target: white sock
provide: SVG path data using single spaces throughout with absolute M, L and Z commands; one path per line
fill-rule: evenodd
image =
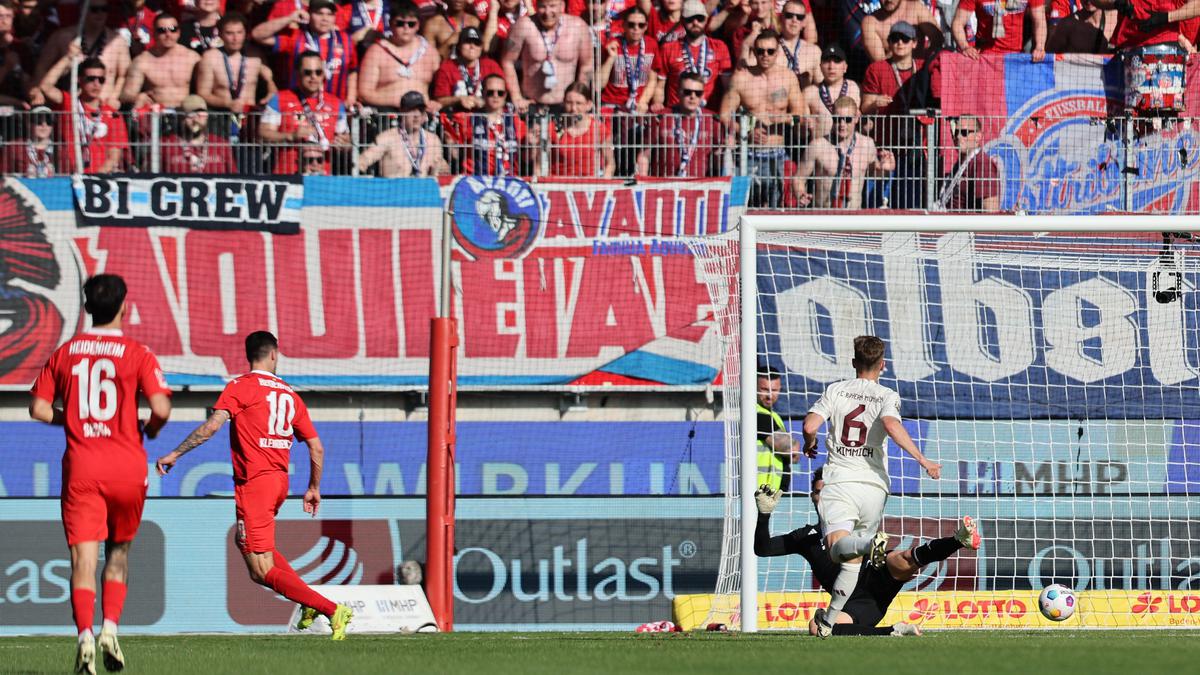
M 87 628 L 80 632 L 77 640 L 81 643 L 87 639 L 93 637 L 93 633 L 91 628 Z
M 113 621 L 109 619 L 104 619 L 102 631 L 117 634 L 117 624 Z
M 855 589 L 861 568 L 861 563 L 843 563 L 833 586 L 830 603 L 826 611 L 826 622 L 833 627 L 837 617 L 841 612 L 849 597 Z
M 830 549 L 831 558 L 836 562 L 842 562 L 863 556 L 869 552 L 875 534 L 859 530 L 851 533 L 838 540 Z

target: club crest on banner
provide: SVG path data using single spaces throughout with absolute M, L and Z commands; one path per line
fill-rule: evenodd
M 509 177 L 468 176 L 460 179 L 451 191 L 450 204 L 454 240 L 474 259 L 523 258 L 540 237 L 542 227 L 541 203 L 527 182 Z

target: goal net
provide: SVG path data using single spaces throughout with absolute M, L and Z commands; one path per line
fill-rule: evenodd
M 905 427 L 923 454 L 942 465 L 941 480 L 932 480 L 894 442 L 886 442 L 891 488 L 882 528 L 891 535 L 890 548 L 903 549 L 953 533 L 959 516 L 974 516 L 983 534 L 982 547 L 925 567 L 900 592 L 883 623 L 905 621 L 933 627 L 1160 626 L 1200 624 L 1200 468 L 1198 299 L 1195 289 L 1200 247 L 1188 233 L 1149 231 L 1166 221 L 1121 219 L 1120 225 L 1147 231 L 1083 232 L 1113 227 L 1114 219 L 857 219 L 863 229 L 850 232 L 812 231 L 848 226 L 846 217 L 744 217 L 739 236 L 696 245 L 716 307 L 724 307 L 726 432 L 726 535 L 716 593 L 683 599 L 683 614 L 732 627 L 805 629 L 814 609 L 829 600 L 799 555 L 757 558 L 753 555 L 754 487 L 771 470 L 744 429 L 754 423 L 755 373 L 767 367 L 782 374 L 781 393 L 773 408 L 799 440 L 803 417 L 829 383 L 853 377 L 853 337 L 876 334 L 887 342 L 882 384 L 899 392 Z M 819 521 L 809 494 L 812 472 L 826 461 L 823 428 L 815 461 L 802 457 L 786 469 L 791 485 L 770 520 L 771 535 L 780 535 Z M 1063 624 L 1050 624 L 1037 611 L 1037 592 L 1054 582 L 1076 589 L 1079 612 Z M 756 284 L 739 284 L 740 260 L 754 265 Z M 911 229 L 960 229 L 940 232 L 864 231 L 894 229 L 903 221 Z M 1038 233 L 999 231 L 1014 224 L 1050 229 Z M 752 318 L 739 314 L 739 305 L 754 307 Z M 739 287 L 750 288 L 754 297 L 740 298 Z

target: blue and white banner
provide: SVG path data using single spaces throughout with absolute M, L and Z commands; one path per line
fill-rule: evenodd
M 787 415 L 803 415 L 829 382 L 853 376 L 853 338 L 858 335 L 878 335 L 888 343 L 887 364 L 882 383 L 899 391 L 905 417 L 928 419 L 1187 419 L 1200 405 L 1200 302 L 1195 269 L 1173 266 L 1191 259 L 1190 244 L 1182 243 L 1178 262 L 1169 250 L 1164 268 L 1159 233 L 1103 236 L 1046 235 L 1033 240 L 997 233 L 858 236 L 824 250 L 765 249 L 759 283 L 762 320 L 760 349 L 786 376 L 782 407 Z
M 1032 213 L 1193 212 L 1198 207 L 1197 189 L 1200 179 L 1200 135 L 1191 124 L 1177 123 L 1153 126 L 1145 121 L 1125 128 L 1123 121 L 1109 121 L 1111 117 L 1134 114 L 1123 109 L 1124 77 L 1121 58 L 1086 54 L 1048 55 L 1044 62 L 1033 63 L 1028 54 L 989 54 L 973 60 L 958 54 L 942 52 L 942 115 L 950 120 L 963 115 L 979 116 L 987 154 L 996 161 L 1002 177 L 1000 210 Z M 948 149 L 943 159 L 947 168 L 957 160 L 952 124 L 943 124 L 940 146 Z M 1188 78 L 1195 81 L 1200 74 L 1193 61 Z M 1188 101 L 1196 101 L 1189 91 Z

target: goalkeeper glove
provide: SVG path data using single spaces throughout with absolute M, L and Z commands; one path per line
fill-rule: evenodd
M 781 491 L 775 490 L 766 485 L 762 485 L 755 493 L 755 498 L 759 514 L 767 515 L 771 514 L 776 507 L 781 497 Z
M 1168 22 L 1168 13 L 1159 11 L 1149 13 L 1149 18 L 1139 23 L 1139 29 L 1143 32 L 1151 32 L 1167 24 Z

